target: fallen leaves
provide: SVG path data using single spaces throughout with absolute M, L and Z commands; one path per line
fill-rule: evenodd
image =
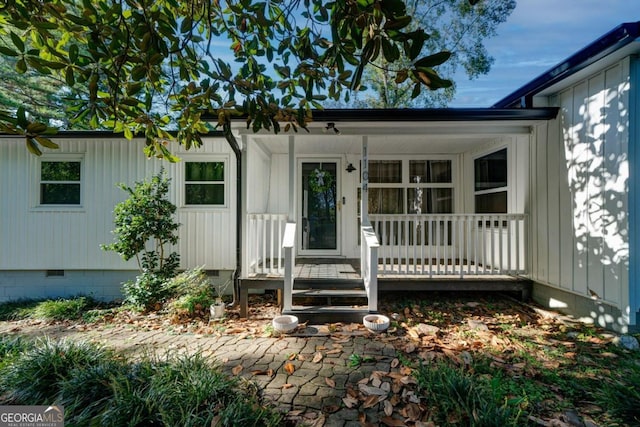
M 286 362 L 284 366 L 284 370 L 288 373 L 286 374 L 292 375 L 295 371 L 296 369 L 292 362 Z
M 241 365 L 236 365 L 232 370 L 233 375 L 237 376 L 238 375 L 242 372 L 243 368 L 243 366 Z

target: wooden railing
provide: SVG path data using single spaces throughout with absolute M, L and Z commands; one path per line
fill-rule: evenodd
M 287 214 L 247 214 L 247 223 L 245 263 L 245 271 L 248 275 L 263 274 L 269 274 L 284 275 L 284 267 L 283 241 L 287 220 Z
M 295 251 L 296 223 L 290 222 L 286 224 L 283 242 L 283 248 L 285 252 L 284 286 L 283 295 L 283 311 L 291 310 L 292 306 L 292 299 L 294 275 L 295 259 Z
M 379 244 L 375 232 L 371 226 L 361 226 L 361 233 L 361 274 L 368 297 L 368 309 L 372 312 L 377 311 L 378 288 L 377 284 L 378 262 L 378 250 Z
M 526 262 L 527 258 L 526 231 L 526 214 L 443 214 L 441 215 L 369 215 L 369 219 L 380 243 L 378 254 L 380 271 L 384 274 L 425 275 L 453 275 L 462 277 L 466 275 L 521 275 L 527 272 Z

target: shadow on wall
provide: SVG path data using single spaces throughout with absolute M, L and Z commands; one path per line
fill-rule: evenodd
M 629 81 L 608 87 L 606 79 L 614 77 L 605 73 L 573 88 L 572 104 L 565 104 L 562 111 L 564 152 L 570 199 L 572 204 L 571 221 L 573 242 L 571 255 L 573 270 L 570 290 L 587 299 L 586 306 L 591 301 L 593 308 L 589 313 L 590 320 L 598 325 L 607 327 L 629 325 L 632 311 L 638 308 L 630 306 L 628 286 L 629 252 L 628 217 L 629 160 L 628 155 L 628 109 L 624 102 L 628 97 Z M 608 305 L 620 307 L 619 316 L 613 314 Z M 567 304 L 560 301 L 549 301 L 558 307 Z

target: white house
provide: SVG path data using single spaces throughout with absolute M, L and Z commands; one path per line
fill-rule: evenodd
M 376 311 L 378 289 L 520 289 L 540 303 L 621 332 L 637 328 L 640 297 L 636 248 L 640 247 L 635 218 L 640 201 L 634 165 L 637 161 L 640 55 L 640 23 L 622 25 L 492 107 L 483 109 L 379 110 L 327 110 L 315 112 L 308 133 L 254 134 L 239 122 L 229 140 L 214 132 L 200 150 L 179 151 L 182 162 L 171 165 L 144 158 L 140 144 L 102 133 L 67 132 L 56 138 L 62 149 L 47 152 L 40 158 L 29 155 L 22 139 L 6 136 L 0 139 L 0 301 L 19 298 L 87 294 L 106 299 L 119 297 L 120 282 L 135 277 L 135 266 L 98 247 L 112 240 L 113 206 L 126 195 L 114 185 L 119 182 L 133 183 L 165 167 L 172 178 L 172 198 L 178 208 L 182 268 L 204 265 L 217 280 L 237 279 L 235 296 L 241 299 L 251 288 L 284 288 L 284 311 L 296 311 L 295 296 L 336 298 L 350 295 L 364 297 L 363 311 Z M 72 171 L 68 181 L 50 181 L 49 169 L 59 167 Z M 189 172 L 205 164 L 218 172 L 196 176 Z M 193 189 L 209 194 L 206 199 L 192 199 Z M 346 290 L 359 282 L 364 284 L 363 291 Z M 310 283 L 320 285 L 328 280 L 332 284 L 309 290 Z M 54 191 L 65 187 L 65 197 Z

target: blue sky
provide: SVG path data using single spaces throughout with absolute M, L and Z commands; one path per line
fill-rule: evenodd
M 453 76 L 458 86 L 457 96 L 449 107 L 488 107 L 622 23 L 640 21 L 640 0 L 517 0 L 517 7 L 507 21 L 498 27 L 498 35 L 484 44 L 495 59 L 492 69 L 487 75 L 471 81 L 465 76 Z

